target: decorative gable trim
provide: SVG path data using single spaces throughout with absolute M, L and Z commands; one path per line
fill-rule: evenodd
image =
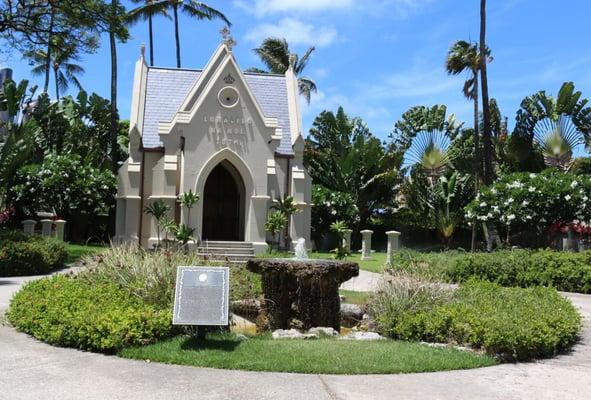
M 171 133 L 176 124 L 189 124 L 194 118 L 208 94 L 210 93 L 215 83 L 222 78 L 222 73 L 227 66 L 231 64 L 237 75 L 234 79 L 240 80 L 245 89 L 247 94 L 254 105 L 257 113 L 264 125 L 269 128 L 276 130 L 270 139 L 279 141 L 281 132 L 277 118 L 265 117 L 261 107 L 251 90 L 246 80 L 234 58 L 231 52 L 227 49 L 225 44 L 222 43 L 200 76 L 195 86 L 191 91 L 174 117 L 171 122 L 160 122 L 158 125 L 158 135 L 166 135 Z

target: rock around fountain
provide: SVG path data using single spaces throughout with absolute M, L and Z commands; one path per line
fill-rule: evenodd
M 261 330 L 292 329 L 309 329 L 313 327 L 331 327 L 338 331 L 340 330 L 340 301 L 338 289 L 342 283 L 359 274 L 359 267 L 357 263 L 342 261 L 308 259 L 305 247 L 305 240 L 300 238 L 295 250 L 297 258 L 289 259 L 255 259 L 249 261 L 247 267 L 250 271 L 261 274 L 264 299 L 262 303 L 262 312 L 257 321 L 257 328 Z

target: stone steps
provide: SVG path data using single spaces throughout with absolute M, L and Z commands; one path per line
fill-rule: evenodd
M 251 242 L 235 242 L 213 241 L 204 241 L 197 249 L 197 255 L 209 261 L 220 262 L 227 262 L 244 264 L 250 259 L 255 258 L 254 248 Z

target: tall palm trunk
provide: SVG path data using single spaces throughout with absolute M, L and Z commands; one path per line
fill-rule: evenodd
M 150 66 L 154 66 L 154 54 L 153 35 L 153 26 L 152 17 L 150 14 L 148 17 L 149 33 L 150 53 Z
M 49 85 L 51 65 L 52 49 L 53 32 L 55 17 L 55 10 L 52 8 L 50 19 L 50 23 L 48 33 L 47 47 L 45 63 L 45 77 L 44 88 L 43 93 L 47 93 L 49 89 Z
M 478 86 L 479 82 L 478 75 L 478 69 L 473 70 L 474 84 L 473 91 L 474 113 L 474 184 L 475 194 L 478 194 L 479 189 L 480 169 L 481 167 L 479 145 L 480 140 L 479 133 L 479 95 Z M 472 223 L 471 251 L 475 251 L 477 238 L 477 223 Z
M 117 101 L 117 57 L 116 38 L 114 29 L 110 29 L 109 33 L 111 60 L 111 88 L 110 121 L 110 130 L 111 154 L 112 170 L 114 174 L 117 174 L 118 166 L 118 126 Z M 115 21 L 117 10 L 118 0 L 111 0 L 112 11 L 112 17 Z
M 178 20 L 178 4 L 175 3 L 173 6 L 174 21 L 175 27 L 176 52 L 177 62 L 177 68 L 181 68 L 181 64 L 180 43 L 179 27 Z
M 491 128 L 490 123 L 490 116 L 489 99 L 487 75 L 487 69 L 486 24 L 486 0 L 481 0 L 480 15 L 481 15 L 480 26 L 480 61 L 481 77 L 482 95 L 483 117 L 483 127 L 484 169 L 484 181 L 485 185 L 490 185 L 493 181 L 492 158 Z
M 54 73 L 55 87 L 55 92 L 57 101 L 59 102 L 60 98 L 59 85 L 58 79 L 59 71 L 59 67 L 54 65 L 53 69 Z

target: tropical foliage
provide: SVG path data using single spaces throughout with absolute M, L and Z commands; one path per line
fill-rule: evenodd
M 256 54 L 269 70 L 262 70 L 254 67 L 248 70 L 252 72 L 281 74 L 285 74 L 288 69 L 292 67 L 294 72 L 298 77 L 299 93 L 303 95 L 307 102 L 310 104 L 311 94 L 317 92 L 317 87 L 315 82 L 309 77 L 301 76 L 310 59 L 311 55 L 315 51 L 315 47 L 310 47 L 301 57 L 296 53 L 292 53 L 285 38 L 266 38 L 259 48 L 253 49 Z
M 324 111 L 316 118 L 306 143 L 304 161 L 314 182 L 333 192 L 346 192 L 359 212 L 358 220 L 345 220 L 356 232 L 361 225 L 365 226 L 371 217 L 394 205 L 394 198 L 397 186 L 401 179 L 400 167 L 402 163 L 402 156 L 373 135 L 361 119 L 348 117 L 341 106 L 336 113 Z

